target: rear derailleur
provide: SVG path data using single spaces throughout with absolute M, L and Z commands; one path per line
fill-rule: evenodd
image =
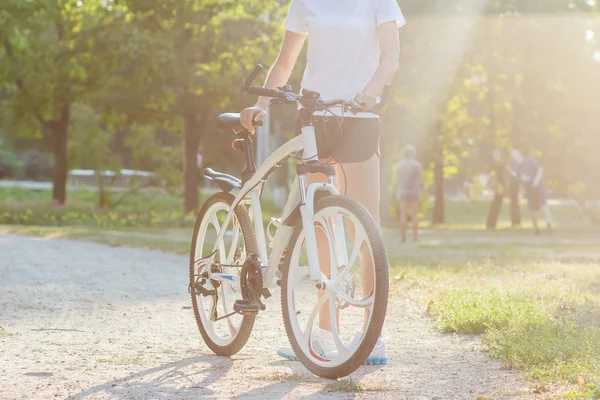
M 210 317 L 211 321 L 216 321 L 220 319 L 218 316 L 217 306 L 218 302 L 218 289 L 222 283 L 220 281 L 209 278 L 209 273 L 205 269 L 199 276 L 197 275 L 193 288 L 196 294 L 199 294 L 205 297 L 211 296 L 213 300 L 211 308 Z M 210 269 L 211 273 L 221 273 L 222 271 L 218 263 L 212 264 Z M 208 289 L 203 286 L 207 283 L 207 279 L 214 289 Z

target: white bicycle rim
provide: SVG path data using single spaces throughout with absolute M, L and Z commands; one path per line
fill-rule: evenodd
M 329 244 L 329 253 L 330 265 L 338 265 L 337 260 L 342 253 L 339 249 L 340 243 L 336 245 L 333 232 L 338 232 L 341 227 L 346 245 L 346 256 L 349 264 L 330 269 L 330 280 L 333 284 L 329 291 L 324 291 L 319 299 L 314 282 L 310 281 L 310 273 L 304 244 L 305 240 L 304 233 L 300 234 L 294 246 L 290 260 L 287 285 L 287 312 L 290 317 L 291 327 L 297 343 L 310 361 L 322 367 L 334 368 L 349 360 L 365 339 L 365 332 L 372 318 L 377 286 L 373 253 L 366 231 L 356 216 L 348 212 L 345 208 L 330 206 L 314 214 L 315 227 L 327 237 Z M 310 338 L 319 324 L 319 311 L 322 307 L 327 307 L 330 316 L 338 314 L 339 318 L 329 318 L 336 348 L 324 349 Z M 373 283 L 370 285 L 363 279 L 361 263 L 365 266 L 365 274 L 371 273 Z M 352 348 L 348 346 L 356 334 L 358 340 Z M 355 230 L 353 239 L 349 232 L 352 225 Z M 329 350 L 325 354 L 320 350 Z M 337 222 L 337 230 L 333 229 Z
M 219 245 L 215 246 L 214 241 L 222 228 L 221 224 L 230 207 L 229 205 L 223 202 L 217 202 L 207 209 L 198 231 L 194 255 L 195 262 L 196 276 L 209 269 L 213 261 L 218 261 L 222 264 L 229 265 L 242 265 L 246 257 L 246 251 L 240 225 L 234 214 L 229 226 L 225 227 L 226 231 L 223 239 Z M 211 340 L 219 346 L 226 346 L 232 343 L 240 329 L 243 319 L 241 315 L 236 314 L 218 321 L 212 321 L 211 316 L 211 311 L 213 304 L 213 297 L 196 294 L 198 309 L 202 324 Z M 235 300 L 242 299 L 239 283 L 239 279 L 232 281 L 223 280 L 218 288 L 218 298 L 217 311 L 218 317 L 222 317 L 233 312 L 233 305 Z M 221 273 L 230 275 L 239 278 L 241 268 L 227 267 L 221 267 Z M 207 280 L 202 286 L 208 290 L 213 290 L 214 286 Z M 214 251 L 214 255 L 210 256 Z

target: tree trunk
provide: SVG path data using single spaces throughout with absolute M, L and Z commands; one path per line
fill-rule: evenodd
M 99 198 L 99 206 L 101 209 L 105 209 L 109 208 L 106 194 L 104 178 L 103 173 L 103 169 L 98 167 L 96 171 L 97 175 L 98 182 Z
M 510 206 L 511 222 L 513 227 L 520 226 L 522 221 L 519 201 L 519 179 L 512 177 L 510 179 L 509 191 L 510 189 Z
M 184 210 L 186 213 L 198 211 L 199 205 L 199 193 L 198 189 L 199 175 L 197 161 L 197 157 L 200 134 L 199 129 L 198 116 L 194 113 L 188 113 L 183 116 L 184 122 Z
M 442 224 L 445 222 L 444 187 L 444 162 L 442 140 L 441 142 L 441 131 L 435 139 L 434 150 L 434 175 L 435 199 L 432 220 L 432 224 Z
M 68 135 L 70 116 L 70 108 L 68 105 L 63 107 L 59 118 L 48 123 L 49 128 L 53 134 L 53 148 L 54 158 L 53 181 L 53 203 L 60 205 L 64 205 L 66 200 L 66 189 L 68 169 Z

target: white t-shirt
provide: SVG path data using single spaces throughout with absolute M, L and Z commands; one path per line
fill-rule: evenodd
M 320 93 L 323 100 L 343 99 L 348 100 L 352 99 L 365 88 L 379 66 L 380 52 L 377 33 L 377 27 L 385 22 L 396 21 L 398 28 L 406 23 L 396 0 L 293 0 L 283 27 L 290 32 L 308 35 L 308 61 L 302 83 L 302 88 Z M 373 116 L 369 114 L 362 116 Z

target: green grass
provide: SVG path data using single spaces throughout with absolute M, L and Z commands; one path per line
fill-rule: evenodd
M 95 191 L 83 188 L 69 191 L 66 206 L 60 207 L 53 205 L 51 200 L 52 196 L 50 190 L 31 190 L 19 188 L 0 188 L 0 224 L 13 225 L 44 226 L 59 226 L 89 227 L 105 229 L 114 229 L 144 227 L 166 228 L 193 227 L 195 219 L 194 213 L 187 214 L 183 213 L 183 200 L 181 196 L 175 196 L 159 190 L 151 190 L 129 195 L 115 207 L 108 209 L 98 208 L 98 195 Z M 264 218 L 267 222 L 271 215 L 275 213 L 273 203 L 268 199 L 263 199 Z M 200 204 L 214 192 L 208 191 L 200 198 Z M 112 197 L 118 197 L 119 193 L 113 193 Z
M 595 326 L 594 319 L 599 318 L 600 314 L 585 316 L 586 310 L 600 310 L 600 302 L 589 293 L 581 293 L 584 299 L 580 299 L 577 289 L 560 291 L 555 287 L 550 288 L 542 286 L 480 289 L 454 289 L 443 295 L 433 304 L 432 312 L 436 319 L 439 329 L 443 331 L 470 334 L 484 334 L 483 341 L 491 355 L 501 360 L 508 368 L 526 371 L 529 376 L 542 380 L 563 381 L 576 384 L 580 375 L 593 382 L 600 381 L 600 326 Z
M 397 237 L 388 236 L 387 240 L 394 266 L 392 273 L 392 290 L 395 294 L 413 298 L 434 319 L 436 328 L 443 332 L 476 335 L 482 335 L 482 342 L 488 355 L 501 361 L 505 368 L 520 371 L 540 387 L 560 385 L 564 396 L 568 393 L 575 399 L 599 399 L 600 370 L 600 232 L 591 230 L 577 231 L 558 231 L 551 237 L 534 238 L 526 229 L 512 230 L 493 232 L 466 230 L 442 230 L 425 234 L 421 244 L 394 246 Z
M 73 190 L 68 193 L 68 200 L 66 205 L 62 207 L 57 207 L 52 204 L 50 191 L 46 190 L 37 191 L 18 188 L 0 188 L 0 224 L 44 226 L 84 226 L 110 229 L 126 227 L 152 226 L 157 227 L 170 227 L 193 226 L 194 216 L 183 214 L 183 206 L 180 198 L 158 191 L 150 191 L 142 193 L 133 194 L 125 198 L 122 203 L 111 209 L 105 209 L 98 207 L 98 194 L 88 189 Z
M 482 227 L 485 223 L 490 205 L 492 199 L 476 198 L 471 199 L 465 199 L 447 200 L 445 203 L 446 227 L 465 228 L 477 228 Z M 584 214 L 577 206 L 569 204 L 550 204 L 553 215 L 559 226 L 564 225 L 580 227 L 590 225 L 589 217 Z M 509 201 L 505 199 L 504 203 L 499 216 L 498 224 L 500 228 L 506 228 L 511 226 L 509 205 Z M 522 221 L 525 226 L 530 226 L 529 215 L 526 203 L 523 200 L 520 205 Z
M 126 212 L 131 212 L 158 209 L 169 211 L 180 210 L 183 201 L 180 197 L 171 195 L 158 189 L 153 189 L 136 193 L 126 197 L 119 204 L 116 208 L 117 211 Z M 44 202 L 49 202 L 53 199 L 51 190 L 34 190 L 15 187 L 13 188 L 0 188 L 0 201 L 4 203 L 22 204 Z M 98 203 L 98 192 L 86 186 L 83 186 L 75 190 L 69 190 L 67 194 L 67 201 L 77 204 L 84 204 L 95 207 Z M 117 192 L 108 192 L 111 201 L 115 201 L 121 194 Z

